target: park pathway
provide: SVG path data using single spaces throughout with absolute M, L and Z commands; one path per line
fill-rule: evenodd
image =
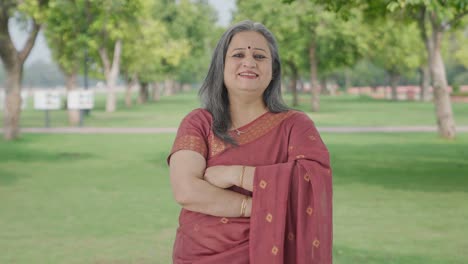
M 177 132 L 177 128 L 141 128 L 137 127 L 133 128 L 116 127 L 112 128 L 92 127 L 59 127 L 55 128 L 22 128 L 21 133 L 32 133 L 63 134 L 150 134 L 173 133 Z M 436 132 L 437 128 L 434 126 L 381 126 L 377 127 L 367 126 L 360 126 L 358 127 L 350 126 L 344 127 L 318 127 L 318 131 L 329 133 L 388 133 L 411 132 Z M 468 132 L 468 126 L 457 126 L 456 132 Z M 4 132 L 3 131 L 0 127 L 0 132 Z

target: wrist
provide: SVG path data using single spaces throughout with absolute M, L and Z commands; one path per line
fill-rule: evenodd
M 245 217 L 249 217 L 251 216 L 252 204 L 252 198 L 250 197 L 248 197 L 246 203 L 245 216 Z
M 244 184 L 244 180 L 245 176 L 246 166 L 243 166 L 239 165 L 238 168 L 240 169 L 238 169 L 236 182 L 233 184 L 238 186 L 242 188 L 243 188 Z

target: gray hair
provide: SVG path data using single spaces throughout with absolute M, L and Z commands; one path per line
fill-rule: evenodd
M 237 146 L 237 142 L 227 133 L 232 121 L 230 113 L 228 93 L 224 83 L 224 70 L 225 58 L 228 47 L 234 35 L 240 32 L 251 31 L 259 33 L 267 40 L 272 57 L 272 80 L 263 94 L 263 100 L 269 111 L 275 113 L 283 112 L 289 110 L 282 98 L 281 93 L 281 66 L 277 44 L 274 36 L 263 24 L 247 20 L 238 23 L 232 26 L 223 34 L 216 47 L 213 54 L 211 63 L 206 77 L 199 91 L 199 94 L 203 107 L 213 115 L 213 125 L 212 129 L 215 135 L 224 141 Z

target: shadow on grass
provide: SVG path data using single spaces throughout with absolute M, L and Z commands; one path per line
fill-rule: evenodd
M 10 185 L 14 183 L 20 178 L 24 178 L 24 176 L 19 174 L 16 172 L 9 170 L 7 170 L 0 168 L 0 186 L 3 186 Z
M 167 159 L 168 156 L 170 152 L 169 151 L 159 151 L 158 153 L 151 155 L 148 156 L 152 158 L 147 159 L 148 164 L 149 163 L 153 166 L 161 167 L 162 168 L 168 168 Z
M 350 111 L 355 111 L 364 112 L 370 110 L 378 110 L 386 112 L 392 111 L 392 109 L 406 107 L 410 107 L 410 109 L 423 109 L 420 111 L 430 111 L 433 107 L 430 103 L 417 101 L 397 101 L 385 99 L 386 100 L 377 99 L 367 96 L 343 96 L 322 96 L 320 99 L 320 112 L 315 112 L 311 111 L 311 100 L 308 96 L 299 97 L 299 106 L 292 106 L 292 102 L 289 97 L 286 101 L 291 108 L 308 113 L 323 114 L 340 114 L 347 113 Z
M 461 264 L 465 262 L 450 259 L 436 259 L 432 256 L 416 255 L 405 255 L 395 254 L 395 252 L 389 252 L 369 251 L 358 249 L 354 249 L 346 247 L 340 246 L 335 245 L 333 251 L 334 263 L 339 264 L 363 263 L 370 264 L 395 264 L 399 263 L 412 264 L 418 264 L 422 263 L 427 264 L 438 264 L 442 263 Z
M 58 162 L 74 162 L 85 159 L 92 159 L 96 156 L 89 153 L 71 152 L 52 152 L 33 150 L 20 145 L 4 144 L 0 150 L 0 186 L 5 185 L 10 185 L 14 183 L 19 179 L 26 176 L 15 171 L 15 166 L 27 166 L 28 163 L 37 162 L 55 163 Z M 20 164 L 15 165 L 16 161 Z
M 31 149 L 20 146 L 11 146 L 10 149 L 8 145 L 4 145 L 0 151 L 0 163 L 13 162 L 35 162 L 39 161 L 41 162 L 48 161 L 52 162 L 63 161 L 74 161 L 86 159 L 91 159 L 95 157 L 92 153 L 74 152 L 68 152 L 66 151 L 56 152 L 40 151 L 36 149 Z
M 434 143 L 420 144 L 372 144 L 368 145 L 338 144 L 329 144 L 334 172 L 334 184 L 343 184 L 358 183 L 381 186 L 385 188 L 407 190 L 438 192 L 468 192 L 468 144 L 447 144 L 443 145 Z

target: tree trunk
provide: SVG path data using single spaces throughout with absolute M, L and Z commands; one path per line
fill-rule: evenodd
M 420 33 L 420 36 L 426 48 L 427 59 L 427 63 L 423 64 L 420 69 L 421 76 L 420 85 L 420 96 L 422 101 L 429 101 L 432 97 L 429 92 L 431 81 L 431 74 L 430 65 L 432 60 L 433 48 L 433 43 L 428 36 L 428 32 L 426 27 L 427 13 L 424 7 L 420 9 L 420 13 L 418 19 L 418 25 Z
M 174 82 L 174 86 L 173 88 L 175 89 L 173 89 L 176 94 L 179 93 L 180 93 L 181 89 L 181 83 L 177 81 Z
M 166 79 L 164 85 L 164 89 L 166 97 L 167 96 L 169 96 L 173 94 L 174 84 L 174 80 L 170 79 Z
M 398 86 L 400 79 L 400 74 L 391 71 L 389 74 L 390 79 L 391 93 L 392 93 L 391 98 L 393 101 L 397 101 L 398 99 Z
M 158 102 L 160 99 L 160 86 L 158 82 L 154 82 L 152 85 L 153 90 L 152 93 L 152 99 L 154 102 Z
M 432 60 L 430 65 L 433 83 L 433 87 L 434 99 L 439 135 L 444 138 L 449 139 L 454 139 L 456 135 L 455 126 L 455 122 L 453 116 L 452 107 L 448 90 L 447 89 L 447 84 L 445 68 L 441 52 L 441 45 L 443 33 L 442 31 L 437 31 L 438 28 L 433 20 L 433 31 L 431 40 L 433 41 L 433 52 L 431 55 Z
M 418 19 L 418 23 L 422 39 L 425 44 L 427 52 L 432 82 L 433 92 L 433 99 L 435 106 L 436 115 L 439 135 L 444 138 L 449 139 L 455 138 L 456 134 L 455 128 L 456 129 L 452 111 L 452 107 L 448 91 L 447 90 L 447 83 L 444 63 L 442 58 L 441 49 L 441 45 L 444 28 L 437 19 L 437 17 L 433 14 L 428 13 L 425 7 L 420 9 L 420 14 Z M 426 25 L 426 19 L 429 19 L 431 26 L 431 31 L 427 30 Z M 429 31 L 432 34 L 430 38 Z
M 427 101 L 431 100 L 430 89 L 430 70 L 429 66 L 427 64 L 423 65 L 419 68 L 420 74 L 420 100 L 423 101 Z
M 323 94 L 329 94 L 329 91 L 327 85 L 327 80 L 324 76 L 323 78 L 320 78 L 320 93 Z
M 128 82 L 127 85 L 125 95 L 125 105 L 127 108 L 131 108 L 133 104 L 132 97 L 132 90 L 133 84 L 132 82 Z
M 190 92 L 192 90 L 192 86 L 188 83 L 184 83 L 182 86 L 182 91 L 185 92 Z
M 318 112 L 320 107 L 319 105 L 319 101 L 320 89 L 318 80 L 317 69 L 318 62 L 316 56 L 316 45 L 315 40 L 312 40 L 312 41 L 309 47 L 309 55 L 310 67 L 311 89 L 311 96 L 312 94 L 311 103 L 311 110 L 314 112 Z
M 21 51 L 17 51 L 12 41 L 8 28 L 8 23 L 10 14 L 8 5 L 3 5 L 1 9 L 5 8 L 5 10 L 0 11 L 0 55 L 6 74 L 5 104 L 3 114 L 3 122 L 4 138 L 7 140 L 13 140 L 19 137 L 19 125 L 21 110 L 21 88 L 23 65 L 30 52 L 34 45 L 38 33 L 40 29 L 40 25 L 33 20 L 33 27 Z
M 127 79 L 127 84 L 125 96 L 125 104 L 127 108 L 128 108 L 132 107 L 133 103 L 132 97 L 133 93 L 134 87 L 137 86 L 138 80 L 138 76 L 137 74 L 133 74 L 132 77 L 128 78 Z
M 70 92 L 77 89 L 77 72 L 75 71 L 76 72 L 69 73 L 65 73 L 66 83 L 66 88 L 67 92 Z M 79 126 L 80 122 L 80 110 L 78 109 L 68 109 L 68 120 L 69 126 Z
M 351 86 L 351 72 L 349 68 L 345 69 L 345 84 L 344 82 L 345 88 L 344 86 L 346 93 L 348 90 Z
M 297 68 L 293 62 L 289 62 L 291 63 L 288 63 L 291 69 L 292 74 L 291 77 L 290 87 L 289 87 L 292 94 L 292 106 L 298 106 L 298 97 L 297 88 L 298 72 Z
M 115 112 L 116 108 L 116 96 L 115 87 L 116 81 L 113 75 L 111 75 L 106 77 L 107 90 L 106 105 L 106 112 Z
M 338 92 L 339 87 L 338 86 L 337 82 L 334 78 L 332 79 L 331 80 L 326 82 L 328 87 L 327 88 L 329 92 L 330 95 L 332 96 L 336 96 Z
M 141 82 L 140 85 L 138 101 L 139 104 L 143 104 L 148 102 L 149 96 L 149 90 L 148 83 L 146 82 Z
M 297 85 L 297 80 L 298 78 L 296 73 L 293 73 L 291 77 L 290 89 L 292 93 L 293 98 L 292 103 L 293 106 L 298 106 L 298 102 Z
M 12 140 L 18 138 L 19 134 L 19 125 L 21 110 L 21 91 L 22 69 L 22 65 L 16 65 L 10 69 L 6 69 L 7 76 L 6 77 L 5 105 L 4 108 L 4 120 L 3 124 L 4 130 L 4 138 L 7 140 Z
M 115 87 L 117 79 L 119 73 L 121 50 L 121 40 L 117 40 L 114 47 L 114 52 L 112 64 L 109 59 L 106 49 L 103 47 L 99 48 L 99 53 L 101 58 L 103 62 L 106 79 L 107 91 L 106 108 L 106 112 L 115 112 L 116 108 L 116 96 Z
M 297 80 L 299 88 L 298 90 L 297 88 L 298 95 L 299 93 L 304 91 L 304 82 L 300 78 L 299 75 Z

